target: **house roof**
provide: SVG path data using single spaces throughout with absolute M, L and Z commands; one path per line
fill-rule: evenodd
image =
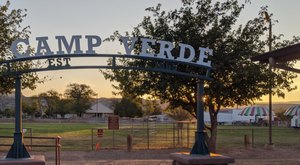
M 262 54 L 251 58 L 252 61 L 258 61 L 261 63 L 269 63 L 270 65 L 271 66 L 276 68 L 294 72 L 299 73 L 300 73 L 300 69 L 291 67 L 285 64 L 287 61 L 298 60 L 300 59 L 300 43 L 297 44 L 289 46 L 279 49 Z
M 103 104 L 103 103 L 98 102 L 94 104 L 90 109 L 85 112 L 88 113 L 104 113 L 113 114 L 114 112 L 114 111 Z
M 276 62 L 285 62 L 300 59 L 300 43 L 297 44 L 289 46 L 279 49 L 272 51 L 259 55 L 256 56 L 251 58 L 252 61 L 258 61 L 262 63 L 269 63 L 269 58 L 273 58 Z

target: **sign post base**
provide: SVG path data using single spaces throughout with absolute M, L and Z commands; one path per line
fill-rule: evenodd
M 234 158 L 218 154 L 202 155 L 195 155 L 187 153 L 181 152 L 177 153 L 171 153 L 170 157 L 173 159 L 173 165 L 204 165 L 208 164 L 221 165 L 226 165 L 230 163 L 234 163 L 235 162 Z
M 8 158 L 0 159 L 0 165 L 44 165 L 46 164 L 45 160 L 45 156 L 43 155 L 34 155 L 32 156 L 30 157 L 32 158 L 26 158 L 18 159 Z

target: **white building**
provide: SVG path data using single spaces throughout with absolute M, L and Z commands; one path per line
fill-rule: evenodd
M 84 117 L 98 117 L 103 118 L 108 115 L 113 115 L 114 113 L 114 111 L 102 103 L 100 102 L 95 103 L 90 109 L 89 109 L 85 112 Z

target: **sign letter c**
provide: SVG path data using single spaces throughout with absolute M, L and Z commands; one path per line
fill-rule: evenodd
M 29 40 L 27 39 L 18 39 L 14 41 L 13 42 L 10 48 L 13 55 L 15 55 L 16 58 L 23 58 L 29 56 L 29 52 L 28 48 L 22 55 L 18 50 L 18 45 L 19 43 L 23 43 L 27 45 L 28 47 L 29 43 Z

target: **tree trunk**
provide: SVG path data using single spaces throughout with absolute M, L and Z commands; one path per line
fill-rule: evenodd
M 216 153 L 216 149 L 217 133 L 217 114 L 216 116 L 212 115 L 211 118 L 211 127 L 210 131 L 209 146 L 209 151 L 215 153 Z

